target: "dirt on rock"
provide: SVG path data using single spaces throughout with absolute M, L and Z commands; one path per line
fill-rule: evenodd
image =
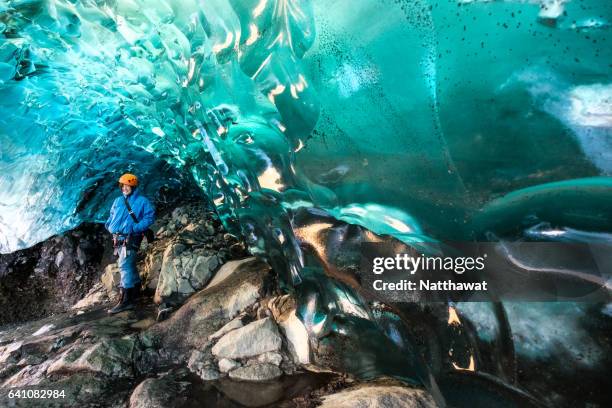
M 53 237 L 30 248 L 7 254 L 0 255 L 0 326 L 47 316 L 66 310 L 84 296 L 99 279 L 105 266 L 113 261 L 111 244 L 106 235 L 103 225 L 86 223 L 75 229 Z

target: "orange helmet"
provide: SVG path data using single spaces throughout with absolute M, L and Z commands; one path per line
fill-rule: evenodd
M 128 173 L 122 175 L 119 179 L 119 184 L 124 184 L 132 187 L 136 187 L 138 184 L 138 179 L 135 175 Z

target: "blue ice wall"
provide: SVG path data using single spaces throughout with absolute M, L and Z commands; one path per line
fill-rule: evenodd
M 0 27 L 1 156 L 2 252 L 30 245 L 85 218 L 73 211 L 79 194 L 97 182 L 112 183 L 113 177 L 102 176 L 112 168 L 120 169 L 130 156 L 145 175 L 150 154 L 189 170 L 216 201 L 227 221 L 240 225 L 240 208 L 273 196 L 281 207 L 312 206 L 324 209 L 336 217 L 403 240 L 476 237 L 488 229 L 507 230 L 528 216 L 574 227 L 609 230 L 610 174 L 612 170 L 609 22 L 612 6 L 606 1 L 535 0 L 531 1 L 336 1 L 245 0 L 239 1 L 2 1 Z M 545 207 L 557 201 L 554 187 L 535 204 L 530 196 L 521 197 L 504 212 L 513 214 L 502 224 L 495 213 L 507 194 L 529 188 L 537 190 L 560 180 L 576 186 L 571 210 L 558 203 L 552 212 Z M 101 219 L 105 207 L 86 218 Z

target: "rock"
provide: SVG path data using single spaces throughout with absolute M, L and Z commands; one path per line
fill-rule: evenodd
M 166 248 L 163 254 L 154 301 L 158 304 L 177 295 L 188 295 L 204 287 L 210 279 L 214 270 L 219 266 L 219 261 L 216 255 L 208 256 L 201 255 L 179 243 L 174 243 Z
M 247 250 L 245 246 L 242 242 L 238 242 L 233 244 L 232 244 L 229 249 L 229 253 L 231 257 L 238 257 L 243 256 L 247 254 Z
M 267 352 L 280 350 L 282 345 L 282 341 L 275 322 L 269 317 L 264 319 L 255 321 L 241 328 L 231 331 L 220 338 L 212 349 L 212 353 L 219 358 L 241 358 L 252 357 Z
M 177 276 L 181 275 L 176 269 L 179 260 L 175 261 L 175 256 L 178 256 L 179 250 L 179 245 L 169 245 L 165 250 L 163 254 L 163 258 L 154 300 L 158 304 L 162 303 L 164 297 L 168 297 L 178 291 Z
M 277 322 L 281 322 L 289 318 L 290 313 L 296 309 L 296 304 L 295 300 L 292 295 L 288 295 L 278 296 L 270 299 L 267 303 L 267 308 L 271 311 L 272 315 Z
M 240 363 L 234 360 L 224 358 L 218 361 L 219 369 L 222 373 L 226 373 L 240 366 Z
M 191 354 L 188 363 L 188 368 L 195 372 L 200 369 L 205 365 L 210 363 L 209 356 L 202 352 L 198 350 L 194 350 Z
M 262 354 L 257 357 L 256 361 L 262 363 L 269 363 L 278 366 L 281 364 L 283 358 L 281 354 L 277 352 L 267 352 Z
M 37 365 L 28 365 L 20 369 L 19 371 L 8 378 L 2 383 L 2 388 L 12 388 L 32 386 L 39 384 L 45 380 L 46 371 L 50 364 L 49 360 Z
M 212 341 L 217 339 L 221 337 L 227 333 L 238 328 L 244 327 L 241 319 L 239 318 L 235 318 L 225 325 L 220 329 L 213 334 L 208 337 L 209 340 Z
M 92 306 L 103 302 L 107 296 L 105 289 L 101 282 L 98 282 L 92 287 L 85 297 L 72 306 L 72 310 L 88 308 Z
M 101 279 L 102 284 L 106 292 L 109 297 L 113 297 L 117 293 L 121 278 L 119 267 L 116 263 L 111 263 L 106 267 Z
M 236 380 L 249 381 L 269 381 L 280 377 L 282 374 L 281 370 L 275 365 L 267 363 L 260 363 L 258 364 L 254 364 L 237 368 L 229 372 L 229 377 Z
M 206 381 L 210 381 L 218 379 L 220 377 L 219 373 L 213 364 L 212 360 L 211 355 L 197 350 L 194 350 L 191 355 L 188 362 L 188 366 L 189 370 L 196 374 L 201 378 Z
M 0 347 L 0 364 L 13 363 L 17 361 L 21 356 L 21 349 L 24 341 L 17 341 L 4 346 Z
M 100 342 L 89 346 L 78 344 L 72 346 L 67 350 L 55 361 L 51 364 L 47 370 L 47 374 L 58 373 L 68 373 L 86 371 L 102 374 L 111 377 L 130 377 L 133 375 L 132 362 L 132 354 L 135 344 L 134 338 L 122 338 L 120 339 L 105 339 Z
M 270 271 L 270 267 L 266 263 L 255 258 L 251 258 L 248 262 L 233 265 L 234 267 L 224 280 L 213 286 L 209 286 L 193 295 L 189 300 L 165 320 L 152 326 L 148 330 L 160 338 L 161 344 L 186 353 L 193 349 L 200 350 L 205 349 L 209 342 L 208 337 L 216 332 L 239 313 L 255 303 L 264 293 L 264 280 Z
M 425 390 L 396 385 L 376 385 L 362 384 L 356 387 L 323 397 L 323 402 L 320 408 L 353 408 L 357 407 L 370 408 L 434 408 L 436 405 L 433 399 Z
M 60 267 L 64 259 L 64 253 L 63 251 L 59 251 L 56 255 L 55 260 L 55 264 L 57 268 L 61 268 Z
M 54 328 L 55 326 L 56 325 L 50 323 L 42 326 L 31 335 L 34 337 L 39 336 L 48 332 Z
M 155 324 L 156 320 L 152 318 L 145 318 L 134 323 L 130 324 L 130 327 L 135 329 L 142 330 L 147 328 L 154 324 Z
M 194 292 L 195 291 L 193 287 L 191 285 L 188 279 L 182 278 L 180 278 L 176 281 L 178 282 L 177 291 L 178 293 L 187 295 Z
M 214 287 L 218 285 L 225 280 L 234 273 L 242 266 L 253 262 L 257 259 L 254 256 L 249 258 L 242 259 L 240 260 L 230 261 L 226 263 L 218 270 L 213 278 L 208 285 L 206 289 Z
M 159 305 L 156 321 L 160 322 L 167 319 L 170 315 L 174 308 L 170 305 L 166 303 L 163 303 Z
M 129 408 L 174 408 L 182 407 L 187 401 L 187 396 L 185 392 L 190 383 L 181 380 L 180 377 L 171 372 L 162 375 L 157 378 L 148 378 L 141 382 L 133 391 L 129 401 Z
M 0 407 L 25 407 L 29 408 L 36 407 L 52 408 L 71 407 L 100 407 L 100 406 L 117 408 L 126 406 L 125 402 L 129 397 L 127 390 L 121 386 L 126 380 L 115 380 L 93 374 L 93 373 L 84 372 L 51 380 L 43 378 L 38 382 L 27 385 L 23 382 L 16 386 L 23 390 L 30 389 L 39 389 L 60 390 L 65 393 L 61 398 L 53 399 L 23 399 L 7 398 L 7 392 L 3 392 L 0 396 Z M 43 368 L 44 364 L 38 366 L 30 367 L 30 371 L 39 371 Z
M 198 374 L 202 380 L 207 381 L 212 381 L 216 380 L 220 378 L 220 375 L 218 371 L 212 366 L 205 366 Z
M 143 286 L 150 290 L 155 291 L 157 287 L 159 281 L 159 277 L 161 269 L 163 257 L 163 251 L 159 250 L 154 250 L 148 253 L 145 259 L 141 277 L 143 281 Z
M 172 212 L 172 219 L 175 221 L 179 220 L 184 211 L 185 210 L 181 207 L 176 207 Z
M 293 310 L 284 321 L 280 322 L 281 329 L 287 340 L 287 346 L 292 358 L 295 363 L 306 364 L 310 364 L 310 349 L 309 336 L 306 328 L 296 315 L 295 310 Z
M 79 263 L 79 265 L 83 266 L 86 262 L 87 261 L 87 257 L 85 253 L 81 248 L 80 246 L 77 246 L 76 253 L 76 257 Z

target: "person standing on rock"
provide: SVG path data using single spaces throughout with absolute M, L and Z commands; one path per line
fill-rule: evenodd
M 138 179 L 134 174 L 126 173 L 119 178 L 119 184 L 122 194 L 114 200 L 110 211 L 110 215 L 105 224 L 106 229 L 113 235 L 113 246 L 118 259 L 118 264 L 121 275 L 119 302 L 107 312 L 114 314 L 126 310 L 133 309 L 140 292 L 141 281 L 137 269 L 137 253 L 145 233 L 148 240 L 152 232 L 149 228 L 155 220 L 155 209 L 145 196 L 140 194 L 138 187 Z

